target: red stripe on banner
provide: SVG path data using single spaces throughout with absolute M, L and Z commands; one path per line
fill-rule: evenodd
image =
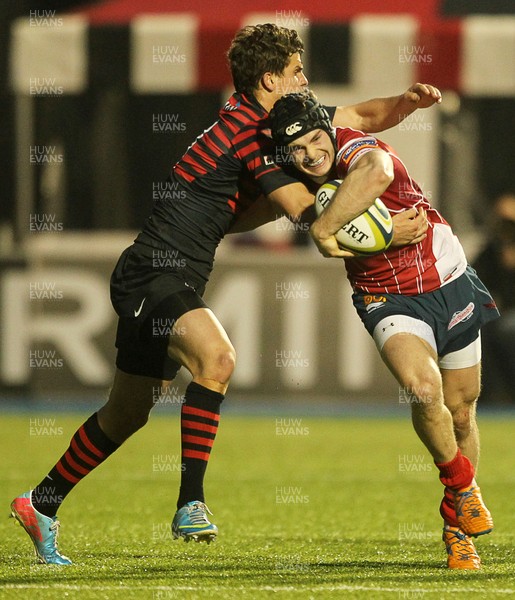
M 226 58 L 226 53 L 229 47 L 235 32 L 234 28 L 213 28 L 210 23 L 201 24 L 198 34 L 199 53 L 198 54 L 198 85 L 200 90 L 207 91 L 219 91 L 222 86 L 232 86 L 231 76 Z
M 212 448 L 214 441 L 215 440 L 207 438 L 185 434 L 182 437 L 182 441 L 185 442 L 199 445 L 208 447 Z
M 77 472 L 83 475 L 87 475 L 90 471 L 90 470 L 83 467 L 76 462 L 71 456 L 69 450 L 65 453 L 65 455 L 64 456 L 68 464 Z
M 421 82 L 432 84 L 443 90 L 447 89 L 459 91 L 461 86 L 462 40 L 462 22 L 458 20 L 453 20 L 440 24 L 437 29 L 429 27 L 425 24 L 421 23 L 418 35 L 417 45 L 423 48 L 415 70 L 416 75 L 415 80 Z
M 182 455 L 185 458 L 194 458 L 206 461 L 206 462 L 210 459 L 210 455 L 209 453 L 188 449 L 184 449 Z
M 205 424 L 194 421 L 181 421 L 181 426 L 185 428 L 191 429 L 195 429 L 200 431 L 204 431 L 216 434 L 218 427 Z
M 56 468 L 61 475 L 66 479 L 72 483 L 77 484 L 80 480 L 80 479 L 72 475 L 62 466 L 61 462 L 56 463 Z
M 280 3 L 281 11 L 277 11 L 278 5 L 277 0 L 262 0 L 258 3 L 254 0 L 241 0 L 237 3 L 232 0 L 219 0 L 215 2 L 206 2 L 206 0 L 159 0 L 105 0 L 101 2 L 90 3 L 72 11 L 87 16 L 92 24 L 127 23 L 140 13 L 194 13 L 202 19 L 203 26 L 207 28 L 219 29 L 223 26 L 230 28 L 233 34 L 240 27 L 242 22 L 249 13 L 255 13 L 257 9 L 262 12 L 275 14 L 278 24 L 288 27 L 295 27 L 288 21 L 300 12 L 312 21 L 332 22 L 348 20 L 366 13 L 385 14 L 402 14 L 409 12 L 418 16 L 423 21 L 433 23 L 440 18 L 438 12 L 442 0 L 419 0 L 409 3 L 409 11 L 406 7 L 407 3 L 396 0 L 346 0 L 346 2 L 335 2 L 315 3 L 311 0 L 284 0 Z
M 96 460 L 90 457 L 83 452 L 79 447 L 74 437 L 73 439 L 72 437 L 71 446 L 72 449 L 79 458 L 85 462 L 93 467 L 95 467 L 100 463 L 100 459 Z
M 105 458 L 105 453 L 102 452 L 95 447 L 90 441 L 85 433 L 83 427 L 80 427 L 78 431 L 81 440 L 86 447 L 90 451 L 97 456 L 102 459 Z
M 195 415 L 213 420 L 218 422 L 220 418 L 219 414 L 207 411 L 186 405 L 183 405 L 182 410 L 183 413 Z

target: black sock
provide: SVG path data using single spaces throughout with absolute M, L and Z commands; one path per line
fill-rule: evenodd
M 35 487 L 32 492 L 32 502 L 35 509 L 39 512 L 47 516 L 53 517 L 69 492 L 84 477 L 100 464 L 120 446 L 109 439 L 104 433 L 99 426 L 96 412 L 78 430 L 72 438 L 69 448 L 52 469 L 42 482 Z
M 191 382 L 186 390 L 184 403 L 181 408 L 181 427 L 182 461 L 183 466 L 180 491 L 177 505 L 178 509 L 190 501 L 197 500 L 204 502 L 203 480 L 219 423 L 220 405 L 224 398 L 223 394 L 211 390 L 195 382 Z

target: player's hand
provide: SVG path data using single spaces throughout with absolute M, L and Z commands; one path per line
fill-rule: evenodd
M 415 83 L 404 94 L 404 99 L 410 102 L 416 103 L 417 108 L 426 108 L 430 107 L 436 103 L 440 104 L 443 98 L 439 89 L 429 84 Z
M 421 209 L 417 212 L 416 208 L 413 208 L 394 215 L 392 219 L 394 234 L 391 247 L 396 247 L 417 244 L 427 236 L 428 222 L 425 210 Z
M 326 238 L 322 238 L 318 236 L 316 229 L 312 226 L 310 229 L 310 234 L 318 249 L 324 257 L 349 258 L 355 256 L 352 252 L 343 249 L 339 246 L 335 236 L 333 235 Z

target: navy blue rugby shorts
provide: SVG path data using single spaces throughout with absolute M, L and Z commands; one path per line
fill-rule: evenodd
M 486 323 L 499 317 L 499 312 L 492 297 L 471 266 L 467 266 L 465 272 L 455 280 L 432 292 L 411 296 L 396 294 L 370 294 L 359 292 L 353 293 L 353 303 L 362 321 L 370 335 L 377 341 L 380 337 L 383 344 L 389 335 L 399 332 L 395 330 L 404 323 L 403 332 L 412 333 L 428 340 L 440 358 L 468 347 L 479 337 L 480 328 Z M 386 318 L 399 315 L 409 319 L 392 320 L 391 330 L 387 331 L 390 324 Z M 376 327 L 380 324 L 385 334 L 377 335 Z

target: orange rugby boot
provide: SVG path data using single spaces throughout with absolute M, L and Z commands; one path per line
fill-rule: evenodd
M 453 527 L 444 523 L 443 535 L 442 538 L 445 544 L 447 553 L 447 565 L 449 569 L 474 570 L 480 569 L 481 565 L 481 561 L 473 543 L 472 539 L 457 527 Z
M 475 537 L 490 533 L 493 528 L 493 520 L 489 511 L 483 501 L 480 490 L 474 479 L 470 486 L 462 489 L 455 492 L 455 502 L 456 514 L 459 527 L 466 535 Z

